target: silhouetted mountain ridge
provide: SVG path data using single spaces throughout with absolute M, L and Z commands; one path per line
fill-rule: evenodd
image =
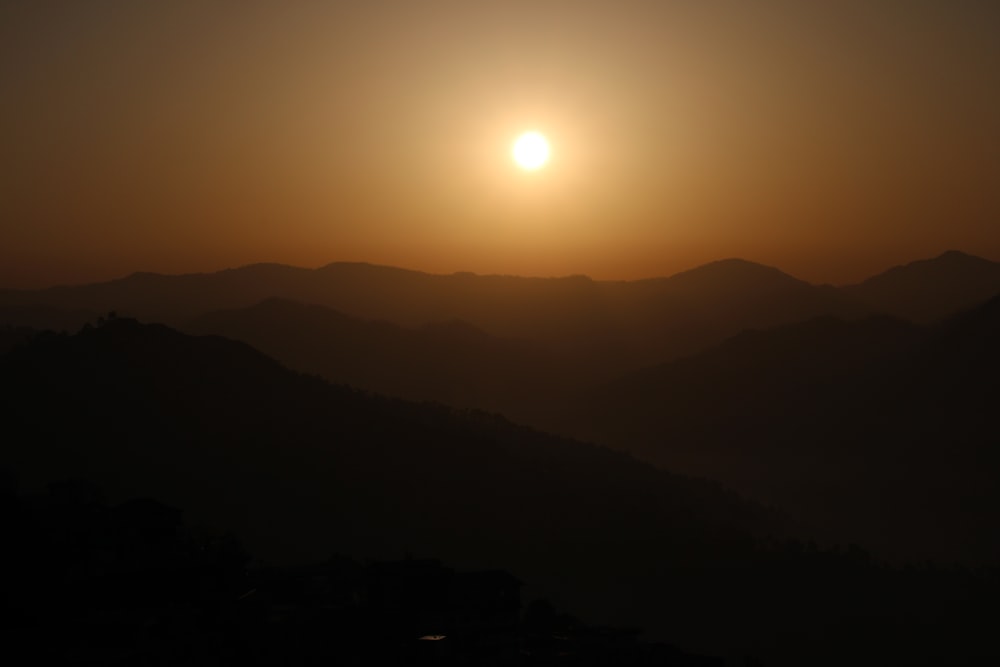
M 984 652 L 994 619 L 985 577 L 955 570 L 887 570 L 855 546 L 846 551 L 766 538 L 787 528 L 785 521 L 713 483 L 663 472 L 620 453 L 518 427 L 496 415 L 382 398 L 291 372 L 246 345 L 215 336 L 192 337 L 161 326 L 113 318 L 73 336 L 43 333 L 0 358 L 0 408 L 5 428 L 4 466 L 30 488 L 47 479 L 84 478 L 101 484 L 112 501 L 152 496 L 181 509 L 195 522 L 234 529 L 260 557 L 285 561 L 315 561 L 336 552 L 359 556 L 398 557 L 404 553 L 431 554 L 466 568 L 506 567 L 530 587 L 529 597 L 543 595 L 592 621 L 643 626 L 694 651 L 765 656 L 767 664 L 800 665 L 804 654 L 815 664 L 885 664 Z M 919 627 L 936 627 L 936 633 L 917 633 Z M 736 346 L 758 344 L 751 335 Z
M 699 290 L 711 291 L 720 290 L 749 290 L 754 291 L 770 289 L 787 289 L 792 287 L 807 288 L 812 286 L 787 274 L 776 268 L 739 258 L 729 258 L 712 262 L 674 275 L 664 279 L 676 287 L 689 287 Z
M 39 304 L 53 308 L 118 313 L 177 326 L 212 311 L 245 308 L 272 297 L 325 306 L 362 320 L 379 320 L 410 328 L 435 322 L 461 320 L 500 338 L 528 339 L 560 347 L 599 372 L 622 370 L 672 358 L 701 348 L 748 327 L 771 326 L 818 315 L 859 316 L 865 310 L 826 289 L 813 287 L 771 268 L 741 260 L 725 260 L 667 278 L 627 282 L 604 282 L 577 275 L 558 278 L 538 278 L 462 273 L 442 276 L 364 263 L 334 263 L 312 270 L 263 263 L 214 273 L 173 276 L 137 274 L 108 283 L 34 291 L 9 291 L 0 295 L 0 306 Z
M 841 539 L 856 539 L 894 554 L 993 562 L 999 546 L 992 527 L 1000 516 L 1000 451 L 996 450 L 991 415 L 1000 398 L 1000 326 L 1000 299 L 995 299 L 936 327 L 921 327 L 884 316 L 850 322 L 825 318 L 765 331 L 745 332 L 708 351 L 623 377 L 581 402 L 563 421 L 565 432 L 622 446 L 643 458 L 677 469 L 721 479 L 753 497 L 762 498 L 828 527 Z
M 710 482 L 665 473 L 620 453 L 518 427 L 495 415 L 381 398 L 291 372 L 246 345 L 215 336 L 191 337 L 165 327 L 118 319 L 73 335 L 44 334 L 0 359 L 0 398 L 8 441 L 4 461 L 29 487 L 47 479 L 71 477 L 94 480 L 114 499 L 150 495 L 190 512 L 197 521 L 233 528 L 261 557 L 286 561 L 311 560 L 336 552 L 384 557 L 427 552 L 469 567 L 504 565 L 554 599 L 593 618 L 632 624 L 656 610 L 654 590 L 607 607 L 610 597 L 630 576 L 662 571 L 664 586 L 687 588 L 682 572 L 728 562 L 752 552 L 755 532 L 785 530 L 779 518 Z
M 301 371 L 416 400 L 437 400 L 503 412 L 517 419 L 550 428 L 554 422 L 544 417 L 575 388 L 600 383 L 625 373 L 700 352 L 746 329 L 767 329 L 821 317 L 855 320 L 879 312 L 907 311 L 909 301 L 943 312 L 993 288 L 979 278 L 993 263 L 956 252 L 923 263 L 956 278 L 938 281 L 949 289 L 893 278 L 902 294 L 896 308 L 878 306 L 861 287 L 813 286 L 770 267 L 739 259 L 720 260 L 670 277 L 629 282 L 595 281 L 583 276 L 539 278 L 470 274 L 437 275 L 364 263 L 334 263 L 312 271 L 275 264 L 258 264 L 214 273 L 173 276 L 143 274 L 96 285 L 0 294 L 0 319 L 29 326 L 67 325 L 75 318 L 92 320 L 90 313 L 111 311 L 205 333 L 215 332 L 247 341 Z M 310 304 L 339 313 L 339 324 L 322 323 L 317 311 L 272 308 L 243 316 L 236 313 L 270 299 Z M 434 335 L 441 323 L 458 321 L 483 333 L 450 331 L 449 336 Z M 322 327 L 329 335 L 325 342 L 313 329 Z M 913 273 L 904 267 L 891 275 Z
M 920 322 L 929 322 L 941 319 L 977 305 L 1000 292 L 1000 263 L 952 250 L 931 259 L 920 260 L 892 268 L 857 285 L 844 288 L 846 292 L 882 311 Z
M 562 394 L 581 376 L 563 356 L 539 343 L 497 338 L 464 321 L 456 320 L 428 324 L 414 330 L 384 322 L 358 320 L 328 308 L 272 298 L 249 308 L 211 312 L 187 323 L 184 330 L 200 334 L 219 334 L 246 342 L 299 371 L 319 374 L 332 381 L 403 398 L 440 401 L 454 406 L 496 410 L 512 416 L 532 414 L 542 408 L 543 397 Z

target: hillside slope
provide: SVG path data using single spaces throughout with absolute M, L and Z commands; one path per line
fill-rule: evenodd
M 820 319 L 764 331 L 749 331 L 703 353 L 626 376 L 588 394 L 562 417 L 562 431 L 623 447 L 640 457 L 674 469 L 722 480 L 743 492 L 825 525 L 840 539 L 856 539 L 902 556 L 994 562 L 1000 546 L 993 527 L 1000 516 L 1000 456 L 992 418 L 1000 401 L 1000 298 L 930 329 L 883 317 L 850 322 L 834 319 Z

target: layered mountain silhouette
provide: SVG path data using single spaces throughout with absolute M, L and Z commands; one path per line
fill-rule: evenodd
M 528 278 L 466 274 L 436 275 L 365 264 L 336 263 L 314 270 L 264 264 L 214 273 L 171 276 L 141 273 L 107 283 L 33 291 L 0 291 L 0 315 L 9 323 L 46 327 L 54 318 L 32 320 L 25 307 L 77 311 L 82 326 L 86 312 L 113 312 L 180 327 L 212 311 L 248 308 L 272 297 L 323 306 L 362 320 L 377 320 L 411 328 L 439 322 L 464 321 L 496 337 L 528 340 L 559 347 L 561 353 L 603 372 L 615 372 L 661 361 L 698 350 L 746 328 L 778 325 L 820 315 L 855 317 L 867 312 L 867 306 L 858 305 L 831 288 L 812 286 L 773 269 L 741 260 L 725 260 L 667 278 L 627 282 L 600 282 L 581 276 L 562 278 Z
M 336 552 L 359 557 L 397 558 L 407 553 L 432 555 L 468 569 L 506 568 L 528 586 L 527 596 L 542 595 L 594 622 L 645 626 L 654 636 L 709 655 L 760 655 L 767 664 L 844 664 L 881 664 L 992 655 L 988 638 L 995 616 L 985 612 L 997 586 L 987 575 L 929 568 L 920 571 L 887 569 L 855 546 L 845 551 L 785 539 L 790 523 L 773 512 L 746 501 L 716 483 L 665 472 L 621 453 L 517 426 L 497 415 L 383 398 L 292 372 L 246 345 L 215 336 L 188 336 L 162 326 L 113 317 L 75 335 L 41 333 L 0 357 L 0 391 L 5 441 L 3 465 L 29 491 L 55 479 L 74 478 L 98 484 L 113 502 L 150 496 L 183 510 L 189 521 L 235 530 L 255 555 L 275 563 L 315 562 Z M 970 329 L 960 323 L 941 335 L 966 337 Z M 457 326 L 459 338 L 479 335 Z
M 5 463 L 29 489 L 51 479 L 84 478 L 103 487 L 111 499 L 152 496 L 188 511 L 198 522 L 234 529 L 256 555 L 277 562 L 301 562 L 339 553 L 385 558 L 428 553 L 469 567 L 508 567 L 548 596 L 597 617 L 632 624 L 656 608 L 649 596 L 601 609 L 634 572 L 683 571 L 751 552 L 754 534 L 776 533 L 785 525 L 777 517 L 713 483 L 669 474 L 619 453 L 518 427 L 495 415 L 380 398 L 292 372 L 245 345 L 217 337 L 188 337 L 162 326 L 117 319 L 73 336 L 45 334 L 7 354 L 0 363 L 5 437 Z
M 987 442 L 989 403 L 995 396 L 989 305 L 942 323 L 941 317 L 995 295 L 997 263 L 951 251 L 939 257 L 892 269 L 859 285 L 842 288 L 810 285 L 773 268 L 735 259 L 715 262 L 666 278 L 627 282 L 599 282 L 581 276 L 548 279 L 466 274 L 436 275 L 372 265 L 337 263 L 313 271 L 266 263 L 217 273 L 174 276 L 139 274 L 104 284 L 0 293 L 0 314 L 9 322 L 66 329 L 74 319 L 110 309 L 172 323 L 190 333 L 222 335 L 248 343 L 295 370 L 386 395 L 494 411 L 535 427 L 608 444 L 670 469 L 722 480 L 750 496 L 777 505 L 839 539 L 857 539 L 894 554 L 980 561 L 989 558 L 995 541 L 984 529 L 995 513 L 989 466 L 978 465 Z M 925 531 L 920 517 L 933 516 L 950 535 Z M 24 337 L 24 330 L 7 328 L 3 346 Z
M 705 352 L 629 375 L 592 392 L 563 421 L 561 430 L 623 446 L 642 458 L 673 468 L 720 479 L 753 496 L 773 502 L 830 529 L 835 534 L 876 545 L 884 552 L 915 557 L 995 562 L 1000 545 L 993 527 L 1000 516 L 1000 456 L 992 424 L 995 405 L 1000 404 L 1000 297 L 933 327 L 922 327 L 884 316 L 850 322 L 825 318 L 765 331 L 747 331 Z
M 549 397 L 563 395 L 589 375 L 553 346 L 535 342 L 495 337 L 470 324 L 456 320 L 409 328 L 384 322 L 359 320 L 328 308 L 280 299 L 269 299 L 249 308 L 215 311 L 191 320 L 183 329 L 192 333 L 221 335 L 247 343 L 296 370 L 319 374 L 328 379 L 376 392 L 414 400 L 432 400 L 458 407 L 486 409 L 518 417 L 539 414 Z
M 1000 290 L 1000 264 L 954 251 L 935 258 L 897 267 L 857 285 L 840 288 L 810 285 L 770 267 L 736 259 L 715 262 L 668 277 L 634 281 L 595 281 L 583 276 L 540 278 L 469 274 L 436 275 L 370 264 L 336 263 L 313 270 L 273 264 L 260 264 L 208 274 L 167 275 L 140 273 L 106 283 L 39 290 L 0 290 L 0 323 L 72 330 L 108 311 L 180 327 L 213 311 L 248 308 L 273 298 L 323 306 L 364 321 L 381 321 L 408 328 L 461 320 L 493 336 L 558 346 L 562 353 L 609 375 L 694 353 L 749 328 L 768 328 L 824 315 L 852 319 L 881 312 L 920 322 L 939 319 L 980 303 Z

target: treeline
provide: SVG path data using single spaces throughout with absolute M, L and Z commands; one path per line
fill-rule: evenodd
M 0 563 L 6 575 L 2 622 L 11 642 L 5 647 L 9 654 L 29 655 L 42 664 L 163 665 L 242 665 L 381 664 L 404 665 L 674 665 L 681 667 L 724 665 L 721 659 L 692 655 L 666 644 L 641 641 L 636 630 L 591 626 L 539 599 L 522 606 L 520 581 L 504 570 L 457 571 L 437 560 L 410 558 L 394 561 L 360 561 L 339 555 L 300 566 L 269 566 L 253 559 L 235 536 L 185 526 L 181 511 L 151 499 L 135 499 L 112 506 L 93 484 L 75 480 L 51 484 L 46 493 L 27 497 L 6 489 L 0 496 L 0 506 L 7 544 Z

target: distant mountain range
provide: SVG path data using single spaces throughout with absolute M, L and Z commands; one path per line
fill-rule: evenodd
M 749 328 L 766 328 L 823 316 L 856 319 L 872 313 L 886 313 L 917 321 L 938 319 L 980 303 L 1000 291 L 1000 264 L 951 251 L 939 257 L 893 269 L 850 287 L 813 286 L 770 267 L 735 259 L 716 262 L 666 278 L 624 282 L 595 281 L 582 276 L 562 278 L 528 278 L 466 274 L 436 275 L 365 264 L 337 263 L 313 270 L 263 263 L 209 274 L 165 275 L 140 273 L 106 283 L 28 291 L 0 290 L 0 323 L 72 330 L 108 311 L 180 327 L 204 327 L 209 312 L 256 307 L 270 298 L 321 306 L 362 321 L 380 321 L 411 329 L 444 322 L 462 321 L 496 338 L 531 341 L 606 377 L 696 352 Z
M 1000 547 L 987 527 L 1000 509 L 1000 494 L 994 489 L 988 403 L 996 399 L 996 339 L 989 325 L 1000 288 L 1000 263 L 952 252 L 897 268 L 850 287 L 812 286 L 770 267 L 735 259 L 715 262 L 670 277 L 630 282 L 599 282 L 581 276 L 547 279 L 465 274 L 435 275 L 364 264 L 334 264 L 315 270 L 262 264 L 217 273 L 174 276 L 138 274 L 104 284 L 0 293 L 0 322 L 71 329 L 110 311 L 165 322 L 192 334 L 217 334 L 246 343 L 295 370 L 386 395 L 498 412 L 520 423 L 608 445 L 670 469 L 720 480 L 755 498 L 774 503 L 838 539 L 856 539 L 891 553 L 983 560 Z M 952 536 L 924 532 L 919 518 L 933 515 Z M 0 338 L 0 351 L 27 334 L 9 328 Z

